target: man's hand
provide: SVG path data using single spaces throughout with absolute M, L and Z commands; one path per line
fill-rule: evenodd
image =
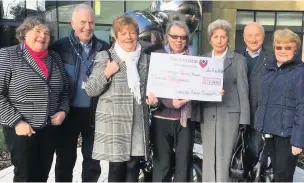
M 292 154 L 296 156 L 297 155 L 301 153 L 302 151 L 302 149 L 294 146 L 292 146 Z
M 104 74 L 106 75 L 107 79 L 108 79 L 119 70 L 119 66 L 117 62 L 118 61 L 108 61 L 107 64 L 106 69 L 105 67 Z
M 61 124 L 65 118 L 66 117 L 66 113 L 62 111 L 56 113 L 52 116 L 51 117 L 51 123 L 56 126 L 61 125 Z
M 31 135 L 36 133 L 28 123 L 22 120 L 20 120 L 15 126 L 15 130 L 17 135 L 22 136 L 28 136 L 30 137 Z
M 185 104 L 191 100 L 185 99 L 180 99 L 182 100 L 178 99 L 173 99 L 173 104 L 174 108 L 179 109 Z

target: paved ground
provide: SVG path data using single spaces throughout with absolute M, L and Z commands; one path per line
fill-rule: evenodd
M 81 167 L 82 157 L 80 149 L 78 149 L 78 155 L 76 164 L 74 170 L 73 174 L 74 174 L 73 182 L 81 182 Z M 13 168 L 12 166 L 0 171 L 0 182 L 12 182 L 13 178 Z M 107 182 L 108 166 L 108 162 L 104 161 L 102 161 L 101 164 L 102 169 L 102 173 L 98 181 L 99 182 Z M 294 178 L 294 182 L 304 182 L 304 170 L 301 169 L 297 167 L 295 173 Z M 55 182 L 54 175 L 54 162 L 51 170 L 50 175 L 48 182 Z

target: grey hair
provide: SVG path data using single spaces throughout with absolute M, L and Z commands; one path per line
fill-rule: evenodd
M 227 21 L 222 19 L 218 19 L 214 21 L 208 25 L 208 40 L 210 41 L 214 31 L 217 29 L 221 29 L 225 30 L 226 34 L 228 38 L 228 42 L 229 42 L 232 28 L 231 24 Z
M 165 34 L 164 41 L 163 43 L 166 44 L 168 43 L 168 39 L 167 38 L 171 28 L 174 26 L 178 26 L 182 28 L 186 31 L 187 40 L 187 44 L 189 43 L 190 37 L 190 32 L 188 26 L 186 25 L 187 24 L 181 21 L 173 21 L 171 22 L 167 25 Z
M 245 30 L 247 26 L 251 25 L 255 25 L 259 26 L 261 30 L 264 37 L 265 37 L 265 31 L 263 26 L 258 22 L 251 22 L 247 24 L 244 29 L 243 34 L 244 36 L 245 34 Z
M 25 40 L 25 36 L 27 32 L 31 30 L 36 26 L 43 25 L 47 27 L 49 30 L 51 36 L 52 34 L 52 30 L 50 24 L 44 17 L 36 16 L 30 16 L 32 17 L 27 17 L 23 22 L 16 30 L 16 38 L 20 43 L 24 41 Z
M 77 13 L 80 9 L 84 9 L 88 11 L 92 14 L 94 20 L 95 20 L 95 16 L 94 11 L 90 5 L 86 3 L 80 3 L 82 4 L 78 4 L 74 9 L 72 15 L 72 20 L 76 20 L 75 19 Z

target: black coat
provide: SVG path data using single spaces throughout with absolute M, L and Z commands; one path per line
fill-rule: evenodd
M 283 137 L 291 137 L 292 144 L 298 147 L 304 148 L 304 138 L 303 140 L 304 129 L 304 65 L 299 57 L 295 56 L 294 58 L 279 67 L 275 58 L 266 68 L 261 78 L 258 100 L 258 108 L 256 114 L 256 119 L 255 126 L 258 131 Z

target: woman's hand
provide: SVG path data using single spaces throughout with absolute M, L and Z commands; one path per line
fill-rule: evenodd
M 297 155 L 301 153 L 302 151 L 302 149 L 294 146 L 292 146 L 292 154 L 296 156 Z
M 149 92 L 147 97 L 149 98 L 146 99 L 146 103 L 149 105 L 154 105 L 158 103 L 159 101 L 157 97 L 155 97 L 155 95 L 153 93 Z
M 20 120 L 15 126 L 15 130 L 17 135 L 20 136 L 28 136 L 30 137 L 31 135 L 36 133 L 28 123 L 22 120 Z
M 56 126 L 61 125 L 61 124 L 65 118 L 66 117 L 66 113 L 62 111 L 56 113 L 52 116 L 51 117 L 51 123 Z
M 224 95 L 224 92 L 226 91 L 222 90 L 220 92 L 221 95 Z
M 182 100 L 178 99 L 173 99 L 173 104 L 174 108 L 179 109 L 185 104 L 191 100 L 185 99 L 180 99 Z
M 104 74 L 106 75 L 107 79 L 108 79 L 119 70 L 119 66 L 117 62 L 115 61 L 108 61 L 107 64 L 106 69 L 105 67 Z

